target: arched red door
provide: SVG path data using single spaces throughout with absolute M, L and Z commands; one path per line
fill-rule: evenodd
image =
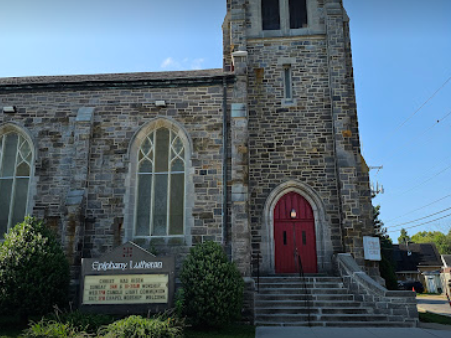
M 317 273 L 317 263 L 316 246 L 315 225 L 313 211 L 311 206 L 307 200 L 300 195 L 294 192 L 290 192 L 283 196 L 276 205 L 274 211 L 274 229 L 275 251 L 275 273 L 294 273 L 299 272 L 298 257 L 300 257 L 304 273 Z

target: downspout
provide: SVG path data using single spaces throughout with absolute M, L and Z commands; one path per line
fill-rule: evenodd
M 227 103 L 227 83 L 225 75 L 223 78 L 223 107 L 222 105 L 223 113 L 223 173 L 223 205 L 222 209 L 223 215 L 222 214 L 223 222 L 223 244 L 230 261 L 231 259 L 231 252 L 228 238 L 229 234 L 228 227 L 228 169 L 228 126 Z

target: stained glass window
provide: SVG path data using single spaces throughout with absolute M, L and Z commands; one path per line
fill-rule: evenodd
M 28 141 L 20 134 L 14 132 L 11 132 L 0 135 L 0 240 L 8 230 L 8 229 L 18 223 L 23 221 L 27 211 L 29 183 L 31 174 L 32 153 L 32 149 Z
M 143 141 L 138 151 L 136 212 L 135 221 L 135 236 L 172 236 L 183 235 L 184 231 L 185 172 L 185 148 L 180 136 L 172 130 L 163 127 L 149 133 Z

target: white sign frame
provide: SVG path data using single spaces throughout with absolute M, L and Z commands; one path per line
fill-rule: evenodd
M 381 250 L 380 239 L 379 237 L 363 236 L 363 238 L 364 256 L 365 260 L 374 261 L 380 261 L 382 260 L 381 255 Z

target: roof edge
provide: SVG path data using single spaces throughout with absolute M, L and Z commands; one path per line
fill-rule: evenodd
M 197 72 L 193 71 L 181 72 L 153 73 L 138 73 L 106 74 L 98 75 L 97 80 L 94 75 L 55 76 L 30 78 L 25 78 L 14 83 L 13 81 L 0 83 L 0 93 L 13 92 L 48 91 L 83 90 L 91 90 L 125 88 L 166 88 L 171 87 L 194 86 L 211 85 L 223 83 L 225 79 L 228 84 L 233 83 L 235 79 L 234 73 L 221 72 L 218 70 L 214 70 L 210 75 L 208 72 Z

